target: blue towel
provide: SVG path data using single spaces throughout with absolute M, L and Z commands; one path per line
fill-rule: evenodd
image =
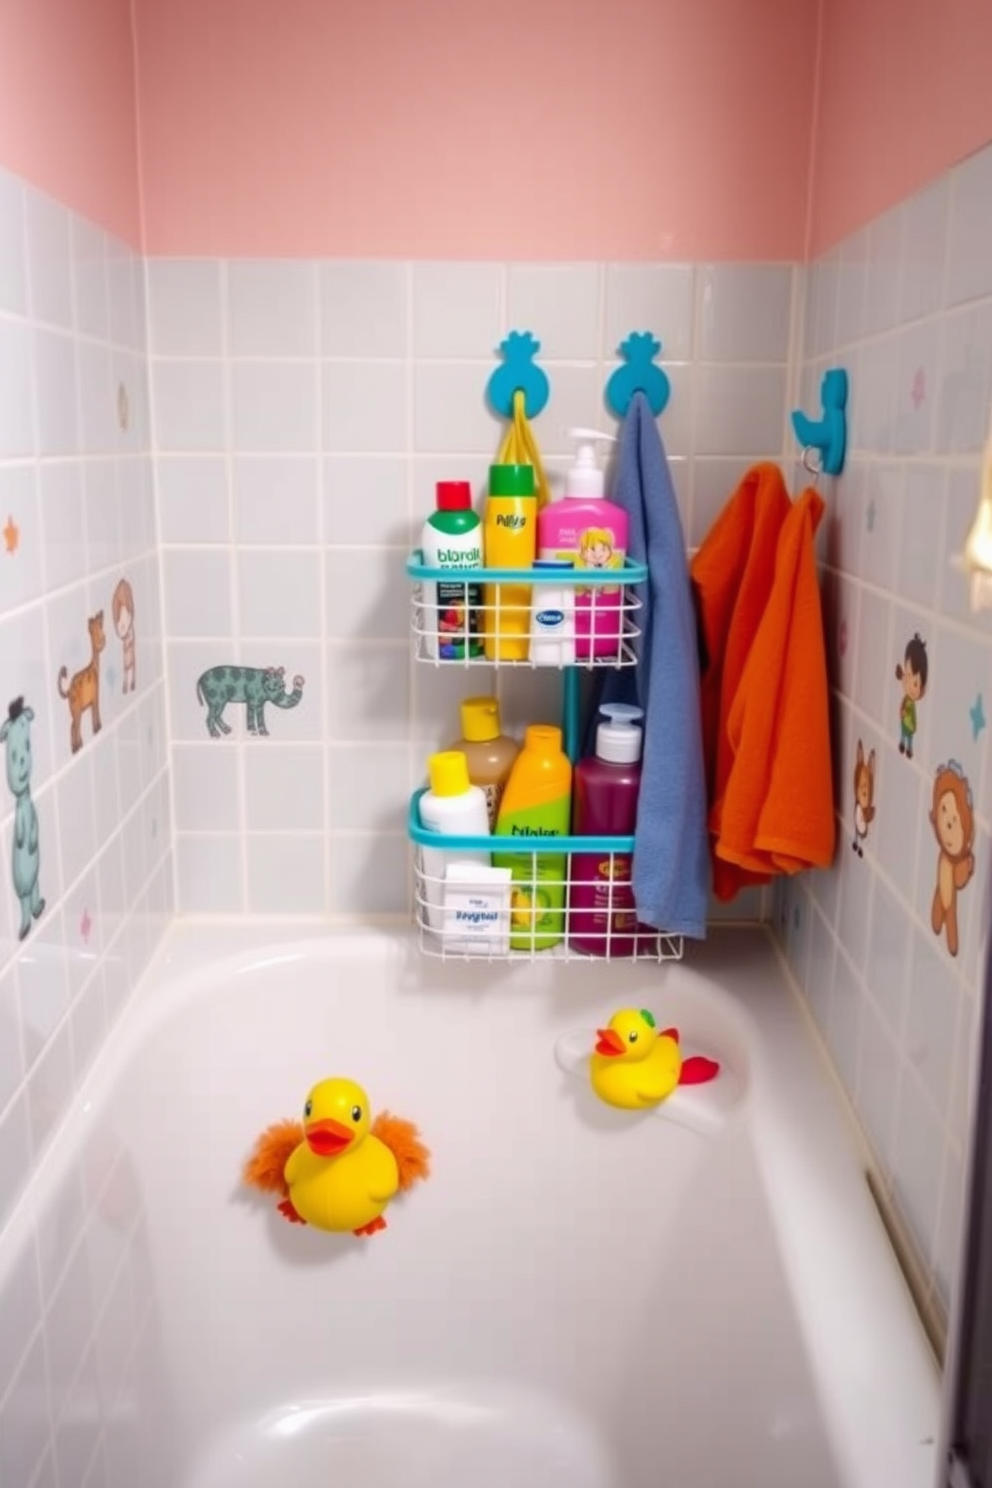
M 707 829 L 707 803 L 700 713 L 698 639 L 684 537 L 667 457 L 648 402 L 640 392 L 631 401 L 621 432 L 613 499 L 629 517 L 629 556 L 648 565 L 648 581 L 635 588 L 642 607 L 634 616 L 642 632 L 636 643 L 638 667 L 600 671 L 601 693 L 594 701 L 636 702 L 644 711 L 644 749 L 633 864 L 633 889 L 640 920 L 660 930 L 705 940 L 710 871 Z

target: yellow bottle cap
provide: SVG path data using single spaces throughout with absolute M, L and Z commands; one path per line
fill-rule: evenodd
M 546 756 L 560 754 L 562 750 L 562 731 L 559 727 L 548 725 L 530 725 L 525 730 L 524 748 Z
M 472 742 L 484 742 L 497 738 L 501 731 L 498 699 L 491 697 L 472 697 L 462 700 L 460 710 L 462 733 L 465 740 Z
M 470 782 L 466 755 L 460 751 L 443 751 L 430 756 L 428 766 L 431 791 L 436 795 L 445 797 L 465 794 L 470 788 Z

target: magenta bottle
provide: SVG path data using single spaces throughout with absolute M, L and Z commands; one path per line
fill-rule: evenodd
M 641 774 L 642 730 L 638 722 L 643 716 L 642 709 L 626 704 L 604 704 L 600 710 L 608 720 L 597 727 L 595 755 L 579 761 L 574 772 L 572 833 L 577 836 L 633 836 L 635 829 Z M 632 855 L 603 852 L 579 852 L 572 855 L 569 894 L 569 945 L 579 952 L 595 956 L 630 957 L 636 953 L 638 921 L 631 879 Z

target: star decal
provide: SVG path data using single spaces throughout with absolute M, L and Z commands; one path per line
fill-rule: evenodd
M 873 534 L 875 526 L 877 511 L 876 505 L 873 498 L 869 502 L 866 513 L 866 523 L 868 532 Z
M 88 908 L 84 908 L 80 923 L 80 933 L 84 944 L 88 944 L 93 924 Z
M 926 376 L 923 367 L 918 367 L 915 374 L 911 390 L 910 397 L 915 409 L 918 411 L 926 396 Z
M 8 515 L 7 523 L 2 530 L 7 554 L 14 555 L 19 545 L 20 531 L 12 515 Z
M 981 732 L 986 726 L 982 693 L 979 692 L 969 712 L 971 721 L 973 740 L 977 741 Z

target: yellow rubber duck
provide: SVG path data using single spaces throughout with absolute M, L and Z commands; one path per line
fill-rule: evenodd
M 271 1126 L 258 1139 L 242 1174 L 246 1184 L 283 1195 L 278 1207 L 286 1219 L 329 1231 L 368 1236 L 387 1227 L 383 1213 L 396 1193 L 429 1175 L 429 1154 L 413 1124 L 384 1112 L 373 1123 L 367 1096 L 361 1086 L 349 1079 L 335 1077 L 321 1081 L 311 1089 L 304 1106 L 303 1121 L 284 1121 Z
M 646 1009 L 623 1009 L 612 1016 L 606 1029 L 597 1029 L 597 1042 L 590 1061 L 590 1074 L 593 1091 L 605 1103 L 624 1109 L 642 1110 L 660 1104 L 679 1085 L 707 1083 L 719 1073 L 719 1063 L 701 1056 L 682 1059 L 677 1028 L 657 1030 L 655 1017 Z

